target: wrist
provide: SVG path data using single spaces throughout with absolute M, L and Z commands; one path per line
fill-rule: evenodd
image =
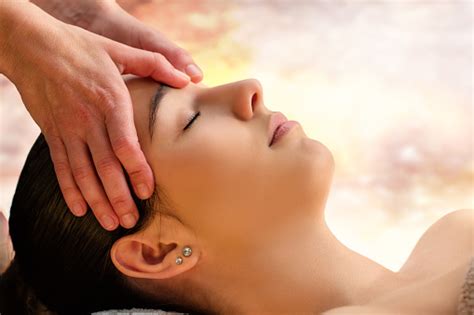
M 31 4 L 27 1 L 19 1 L 15 2 L 5 1 L 0 1 L 0 73 L 6 75 L 9 79 L 14 68 L 12 56 L 12 42 L 15 40 L 16 34 L 19 28 L 19 21 L 24 13 Z
M 0 1 L 0 72 L 9 78 L 13 83 L 17 84 L 17 80 L 21 80 L 22 75 L 21 70 L 24 64 L 35 59 L 35 54 L 31 52 L 41 49 L 37 44 L 39 39 L 46 39 L 47 35 L 45 31 L 51 23 L 59 22 L 28 1 Z

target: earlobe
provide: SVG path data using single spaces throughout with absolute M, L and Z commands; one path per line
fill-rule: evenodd
M 120 272 L 129 277 L 151 279 L 164 279 L 173 277 L 192 268 L 198 262 L 198 255 L 192 252 L 192 247 L 187 245 L 183 246 L 179 246 L 175 243 L 167 244 L 160 243 L 156 244 L 144 238 L 137 235 L 128 235 L 116 241 L 112 247 L 110 255 L 113 263 Z

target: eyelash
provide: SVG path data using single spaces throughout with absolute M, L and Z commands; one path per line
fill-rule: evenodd
M 200 112 L 198 112 L 190 119 L 189 119 L 187 124 L 184 128 L 183 130 L 185 130 L 189 128 L 197 117 L 200 115 Z

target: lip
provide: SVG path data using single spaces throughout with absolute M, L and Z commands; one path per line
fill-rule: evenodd
M 268 145 L 270 146 L 271 143 L 273 139 L 275 132 L 278 128 L 280 126 L 289 120 L 287 118 L 283 113 L 279 112 L 276 112 L 271 115 L 269 124 L 268 133 Z
M 271 144 L 271 146 L 273 146 L 278 142 L 279 142 L 281 138 L 285 136 L 293 127 L 299 125 L 299 122 L 293 120 L 289 120 L 291 121 L 288 121 L 279 126 L 275 132 Z

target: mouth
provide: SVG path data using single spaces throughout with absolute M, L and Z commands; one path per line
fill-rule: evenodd
M 278 128 L 286 122 L 288 121 L 288 120 L 284 114 L 280 112 L 276 112 L 271 115 L 268 130 L 268 136 L 269 146 L 273 145 L 275 135 Z

